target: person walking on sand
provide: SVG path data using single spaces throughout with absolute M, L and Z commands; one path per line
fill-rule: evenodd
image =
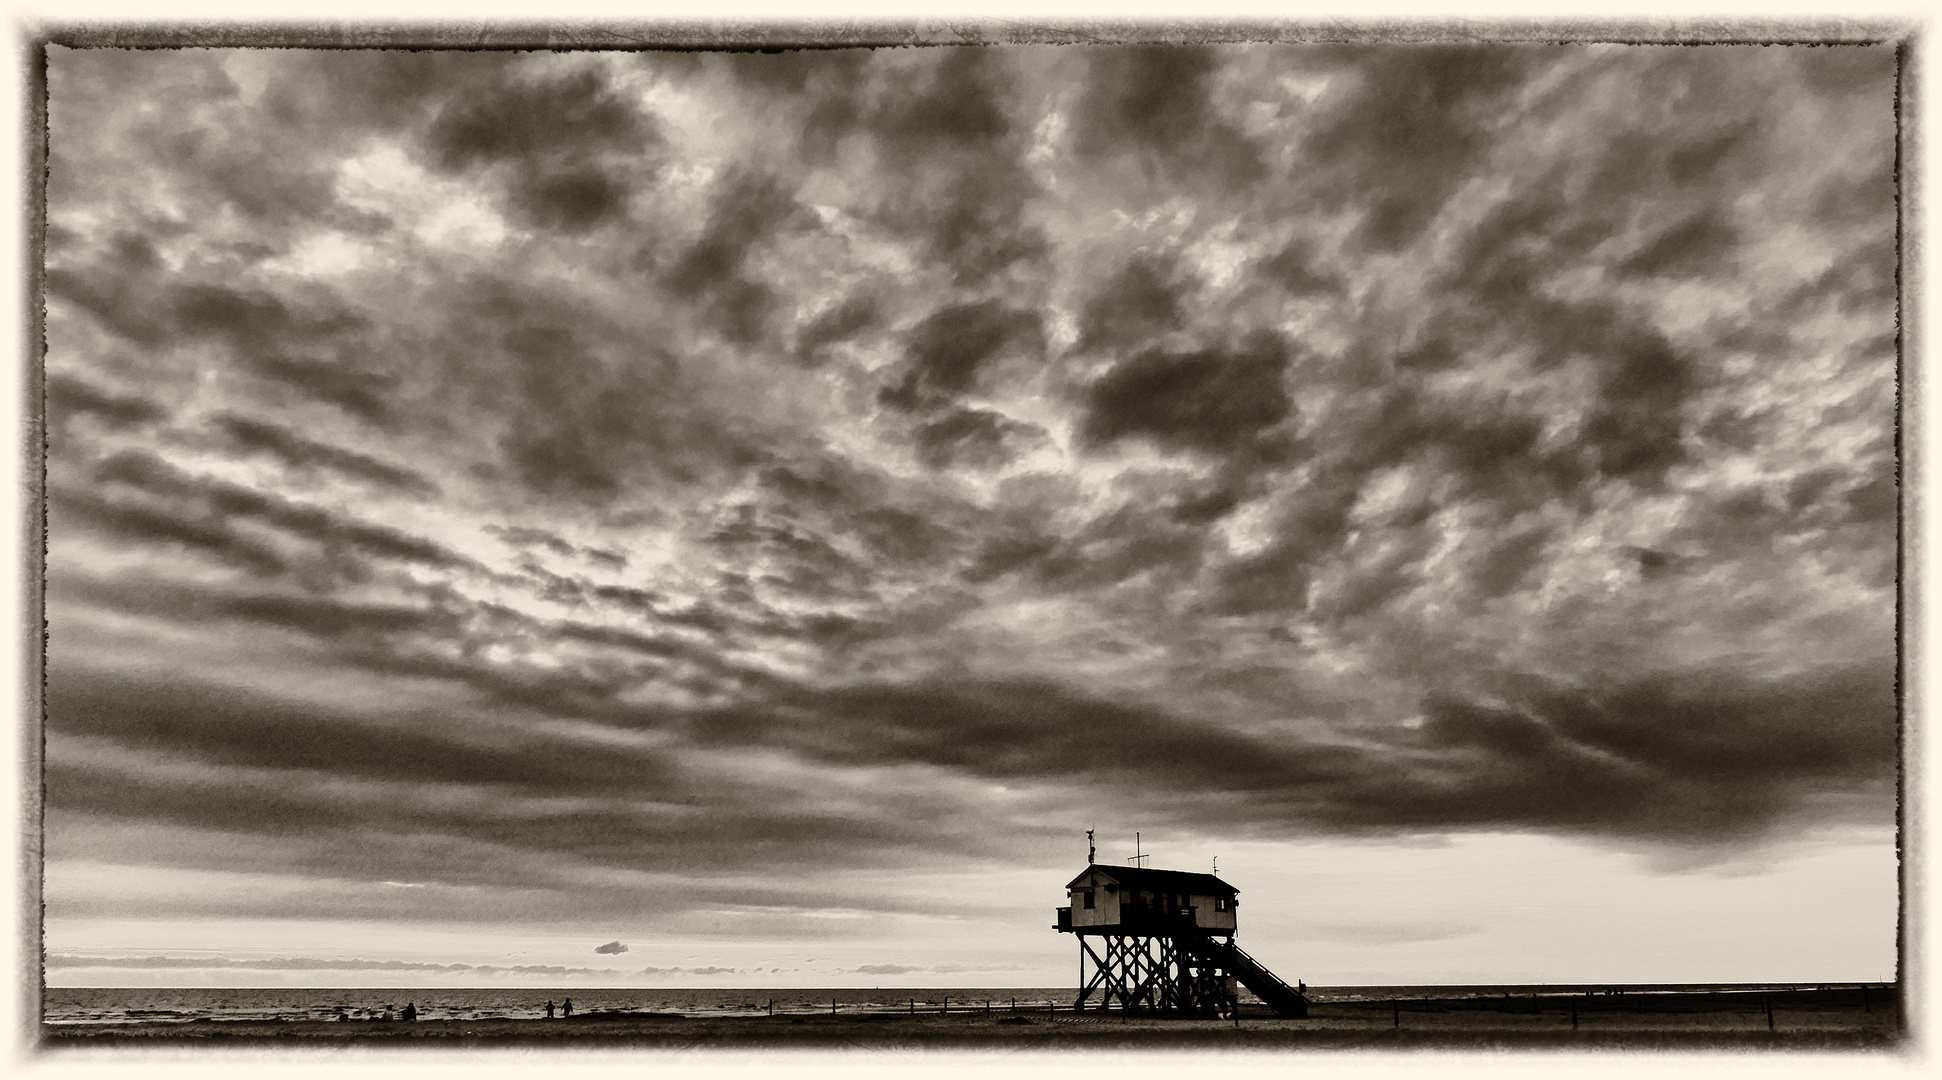
M 555 1006 L 552 1000 L 548 999 L 545 1004 L 545 1017 L 549 1019 L 554 1018 L 555 1012 Z
M 402 1019 L 406 1021 L 415 1021 L 418 1015 L 415 1006 L 415 1002 L 409 1002 L 402 1013 Z
M 562 1013 L 562 1018 L 570 1018 L 573 1010 L 573 1005 L 569 997 L 563 1000 Z

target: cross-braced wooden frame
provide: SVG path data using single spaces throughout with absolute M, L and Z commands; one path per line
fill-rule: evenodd
M 1223 960 L 1221 944 L 1206 940 L 1199 949 L 1170 935 L 1132 934 L 1080 935 L 1080 990 L 1074 1009 L 1084 1012 L 1089 1006 L 1102 1011 L 1117 1008 L 1125 1012 L 1204 1016 L 1224 1015 L 1233 1007 L 1231 965 Z M 1105 947 L 1103 955 L 1090 944 L 1093 937 L 1103 938 Z

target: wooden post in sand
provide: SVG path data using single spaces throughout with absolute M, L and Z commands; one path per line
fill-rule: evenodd
M 836 1015 L 837 1007 L 837 999 L 833 997 L 832 1000 L 831 1012 L 832 1016 Z
M 1763 1006 L 1765 1013 L 1768 1027 L 1771 1033 L 1774 1029 L 1774 1021 L 1771 1001 L 1768 995 L 1763 994 L 1762 999 Z
M 910 1005 L 909 1009 L 911 1017 L 914 1017 L 915 1013 L 914 1004 L 914 997 L 910 999 Z
M 944 996 L 940 1012 L 943 1015 L 948 1014 L 948 995 Z
M 1861 985 L 1862 1000 L 1864 1008 L 1864 1012 L 1871 1012 L 1871 1007 L 1869 997 L 1869 990 L 1867 984 Z
M 768 1015 L 773 1016 L 774 1014 L 774 1000 L 770 999 L 768 1003 Z
M 1400 1023 L 1399 1001 L 1396 999 L 1392 999 L 1392 1027 L 1399 1029 Z

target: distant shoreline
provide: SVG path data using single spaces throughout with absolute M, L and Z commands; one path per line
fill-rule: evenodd
M 1186 1019 L 1052 1009 L 901 1013 L 884 1009 L 810 1014 L 687 1016 L 655 1012 L 606 1011 L 555 1019 L 496 1017 L 407 1021 L 283 1021 L 198 1019 L 169 1023 L 45 1023 L 40 1040 L 47 1049 L 129 1044 L 269 1043 L 351 1040 L 404 1044 L 634 1045 L 664 1047 L 934 1047 L 986 1045 L 1050 1049 L 1134 1045 L 1335 1050 L 1441 1046 L 1482 1048 L 1547 1047 L 1886 1049 L 1906 1035 L 1898 992 L 1873 984 L 1865 997 L 1856 986 L 1823 990 L 1552 994 L 1316 1001 L 1309 1019 L 1282 1019 L 1259 1007 L 1244 1008 L 1240 1020 Z

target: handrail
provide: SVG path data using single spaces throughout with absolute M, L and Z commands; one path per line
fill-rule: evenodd
M 1230 939 L 1219 944 L 1204 932 L 1179 935 L 1191 950 L 1206 959 L 1218 962 L 1223 960 L 1239 980 L 1283 1016 L 1303 1017 L 1307 1015 L 1307 998 L 1300 991 L 1288 985 Z

